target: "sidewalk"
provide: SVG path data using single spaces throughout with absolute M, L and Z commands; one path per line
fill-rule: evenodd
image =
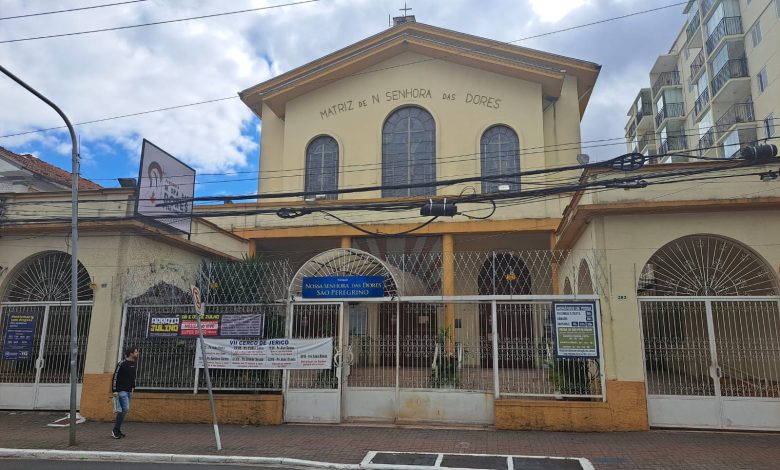
M 306 425 L 256 426 L 220 425 L 223 449 L 219 454 L 215 449 L 212 425 L 206 424 L 156 424 L 127 422 L 123 429 L 129 437 L 117 441 L 110 437 L 111 424 L 87 422 L 77 427 L 78 450 L 281 457 L 339 463 L 359 464 L 369 451 L 440 452 L 450 453 L 536 455 L 542 456 L 583 457 L 589 459 L 596 469 L 780 469 L 780 434 L 655 431 L 640 433 L 574 433 L 498 431 L 490 429 L 467 429 L 369 426 L 365 425 Z M 52 428 L 45 425 L 62 417 L 66 413 L 0 411 L 0 447 L 7 448 L 68 450 L 68 428 Z

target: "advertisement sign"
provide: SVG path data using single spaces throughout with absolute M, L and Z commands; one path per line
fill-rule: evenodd
M 555 353 L 558 358 L 599 358 L 598 337 L 598 322 L 595 302 L 553 302 L 553 314 L 555 337 Z
M 9 314 L 9 316 L 6 333 L 4 338 L 3 357 L 4 360 L 13 361 L 31 360 L 34 358 L 33 353 L 33 341 L 37 319 L 35 313 L 23 314 Z
M 302 298 L 357 298 L 384 297 L 384 276 L 328 276 L 326 277 L 304 277 L 303 281 Z
M 264 337 L 264 314 L 206 314 L 201 317 L 203 333 L 204 337 Z M 198 337 L 197 320 L 197 314 L 150 314 L 148 322 L 147 337 Z
M 254 340 L 234 339 L 220 339 L 209 338 L 204 339 L 209 369 L 217 368 L 226 369 L 328 369 L 332 368 L 333 346 L 332 338 L 302 339 L 258 339 Z M 203 368 L 203 361 L 201 347 L 198 342 L 195 359 L 195 368 Z
M 194 194 L 196 171 L 180 161 L 145 139 L 144 138 L 137 187 L 136 215 L 145 216 L 185 233 L 190 233 L 191 229 L 192 198 Z

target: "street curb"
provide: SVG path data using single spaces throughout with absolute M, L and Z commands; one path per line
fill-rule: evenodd
M 142 453 L 99 451 L 79 451 L 36 449 L 16 449 L 0 448 L 0 458 L 39 459 L 53 459 L 68 460 L 130 462 L 163 463 L 195 463 L 228 464 L 273 465 L 296 467 L 306 467 L 325 468 L 337 470 L 358 470 L 362 467 L 358 464 L 344 464 L 288 458 L 270 457 L 235 456 L 170 454 L 162 453 Z

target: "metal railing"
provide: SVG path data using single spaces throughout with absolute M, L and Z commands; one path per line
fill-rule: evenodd
M 694 108 L 694 113 L 697 117 L 709 102 L 709 90 L 705 88 L 700 94 L 695 103 Z
M 700 25 L 700 16 L 698 12 L 697 12 L 688 24 L 686 28 L 686 41 L 689 42 L 698 29 Z
M 637 150 L 638 152 L 642 152 L 648 144 L 652 143 L 654 140 L 654 134 L 652 133 L 645 133 L 640 136 L 637 143 Z
M 715 126 L 717 133 L 716 139 L 720 139 L 735 125 L 739 123 L 747 123 L 755 121 L 753 106 L 753 102 L 747 102 L 745 103 L 737 103 L 731 106 L 721 117 L 717 119 Z
M 737 78 L 749 77 L 749 72 L 746 58 L 728 60 L 715 75 L 711 82 L 711 84 L 713 91 L 713 96 L 717 94 L 730 79 Z
M 653 116 L 652 106 L 650 102 L 643 102 L 642 108 L 637 110 L 635 121 L 637 129 L 640 123 L 645 116 Z
M 699 151 L 700 156 L 704 155 L 707 151 L 714 147 L 715 137 L 715 130 L 714 126 L 708 129 L 707 131 L 700 139 L 697 146 Z
M 701 11 L 705 18 L 706 17 L 712 8 L 713 6 L 718 0 L 702 0 L 701 7 Z
M 710 34 L 706 42 L 707 53 L 711 54 L 715 49 L 723 38 L 730 35 L 739 35 L 743 34 L 741 19 L 741 17 L 724 17 Z
M 672 151 L 684 150 L 687 146 L 687 140 L 685 136 L 670 136 L 665 139 L 661 140 L 661 144 L 659 152 L 662 155 Z
M 153 315 L 193 314 L 193 308 L 191 304 L 170 305 L 128 305 L 125 309 L 122 348 L 133 346 L 138 347 L 141 352 L 137 370 L 136 387 L 141 390 L 180 390 L 195 391 L 206 388 L 205 379 L 194 366 L 197 337 L 147 337 L 149 318 Z M 211 369 L 212 386 L 215 390 L 230 391 L 264 390 L 269 391 L 280 391 L 282 386 L 282 371 L 271 370 Z M 284 304 L 209 305 L 206 310 L 206 314 L 263 314 L 263 337 L 254 339 L 285 337 L 284 322 L 286 308 Z
M 687 299 L 683 297 L 668 298 L 640 298 L 640 310 L 648 393 L 652 396 L 713 396 L 780 399 L 780 297 L 738 298 L 719 297 Z
M 705 63 L 704 52 L 703 48 L 697 55 L 692 62 L 690 66 L 690 78 L 693 82 L 698 76 L 699 72 L 703 69 Z
M 636 122 L 638 122 L 634 119 L 632 119 L 630 123 L 626 134 L 627 138 L 632 139 L 634 136 L 636 132 Z
M 656 115 L 655 121 L 656 123 L 656 127 L 660 127 L 662 122 L 667 118 L 684 117 L 684 103 L 666 103 L 664 107 L 660 109 Z
M 681 85 L 680 76 L 680 72 L 676 70 L 674 71 L 664 72 L 659 75 L 654 83 L 652 87 L 653 97 L 657 96 L 658 93 L 662 87 L 667 86 L 677 86 Z

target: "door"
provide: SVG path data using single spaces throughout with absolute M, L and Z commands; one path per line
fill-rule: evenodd
M 343 303 L 312 303 L 310 304 L 290 304 L 291 312 L 288 325 L 288 337 L 309 339 L 322 338 L 332 338 L 334 354 L 332 368 L 317 370 L 285 370 L 285 422 L 334 423 L 340 422 L 341 390 L 343 351 L 342 343 Z
M 70 305 L 22 304 L 5 304 L 0 309 L 0 348 L 3 352 L 0 358 L 0 408 L 15 409 L 69 409 L 70 371 L 69 345 L 70 339 Z M 91 305 L 79 304 L 78 309 L 77 370 L 78 388 L 76 397 L 80 400 L 80 391 L 83 374 L 87 340 L 91 316 Z
M 437 310 L 444 307 L 431 304 L 401 303 L 399 309 L 395 303 L 380 304 L 380 334 L 384 337 L 393 337 L 398 334 L 401 367 L 429 369 L 436 351 L 437 329 Z M 396 349 L 387 347 L 382 354 L 382 365 L 386 367 L 396 367 Z
M 776 417 L 780 415 L 780 315 L 777 299 L 731 299 L 714 297 L 697 300 L 644 299 L 640 301 L 648 398 L 649 419 L 651 426 L 778 430 L 780 425 Z

